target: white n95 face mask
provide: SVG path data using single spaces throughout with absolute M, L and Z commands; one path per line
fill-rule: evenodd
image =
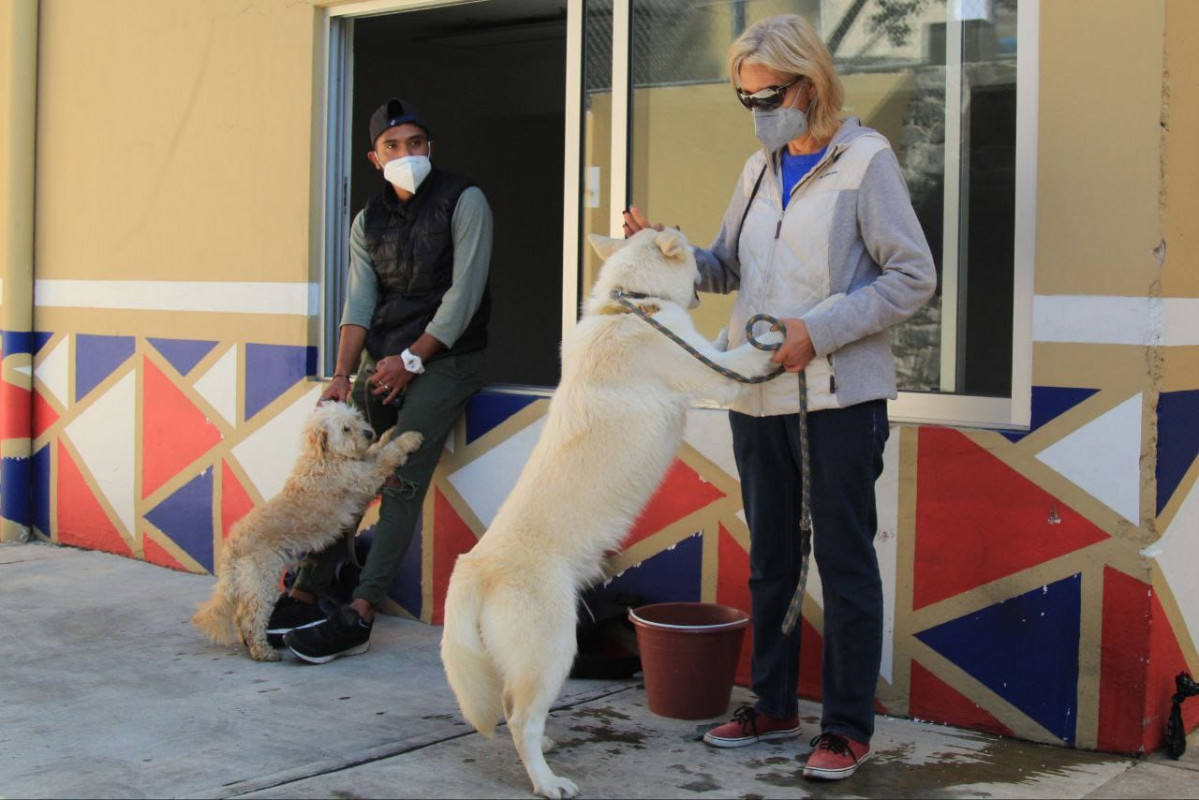
M 428 156 L 420 155 L 411 155 L 392 160 L 384 165 L 383 172 L 385 180 L 394 186 L 408 192 L 415 193 L 420 185 L 431 171 L 431 163 Z

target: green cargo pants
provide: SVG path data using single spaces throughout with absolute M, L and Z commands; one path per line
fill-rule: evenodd
M 352 388 L 351 402 L 365 414 L 377 436 L 396 425 L 399 432 L 418 431 L 425 437 L 422 446 L 412 454 L 383 488 L 379 519 L 374 531 L 374 538 L 352 597 L 378 607 L 383 601 L 414 535 L 425 495 L 449 434 L 472 396 L 482 387 L 485 354 L 474 352 L 442 357 L 427 364 L 424 372 L 410 382 L 399 408 L 383 404 L 370 393 L 367 378 L 373 371 L 373 361 L 365 359 Z M 317 595 L 332 582 L 338 564 L 347 553 L 345 544 L 339 540 L 323 551 L 309 555 L 302 564 L 294 588 Z

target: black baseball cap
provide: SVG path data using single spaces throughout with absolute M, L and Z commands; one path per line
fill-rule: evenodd
M 429 128 L 420 111 L 416 106 L 402 99 L 392 98 L 380 106 L 372 113 L 369 123 L 369 133 L 372 150 L 380 135 L 390 128 L 399 125 L 408 123 L 413 124 L 423 129 L 428 136 Z

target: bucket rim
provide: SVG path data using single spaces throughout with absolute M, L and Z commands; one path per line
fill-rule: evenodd
M 747 626 L 751 620 L 747 614 L 741 618 L 733 621 L 700 625 L 683 625 L 659 622 L 643 618 L 636 613 L 640 609 L 630 608 L 627 613 L 633 622 L 651 628 L 689 632 L 715 632 L 736 629 Z M 639 608 L 649 608 L 659 604 L 650 604 Z

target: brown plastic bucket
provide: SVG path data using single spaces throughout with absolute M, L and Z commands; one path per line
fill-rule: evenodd
M 711 603 L 675 602 L 649 605 L 629 610 L 629 617 L 635 626 L 649 708 L 654 714 L 677 719 L 708 719 L 727 713 L 741 649 L 749 617 L 746 613 L 731 607 Z

